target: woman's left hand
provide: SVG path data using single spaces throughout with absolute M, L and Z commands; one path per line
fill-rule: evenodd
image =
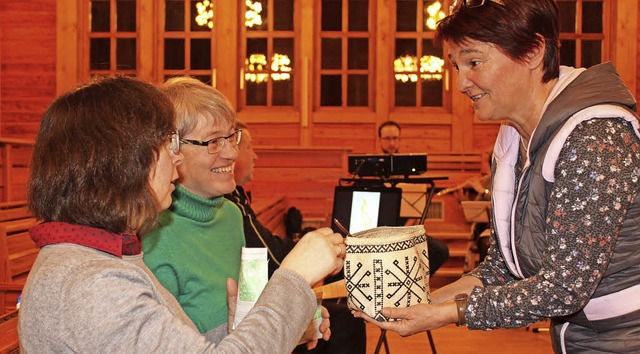
M 457 322 L 457 308 L 455 302 L 447 302 L 442 304 L 436 305 L 419 304 L 405 308 L 384 308 L 381 314 L 394 321 L 378 321 L 362 312 L 352 311 L 354 317 L 361 318 L 370 323 L 374 324 L 382 329 L 393 331 L 403 336 L 409 336 L 421 332 L 438 328 L 453 323 Z
M 321 307 L 322 315 L 322 320 L 318 330 L 322 333 L 322 340 L 328 341 L 331 335 L 329 315 L 328 310 L 323 306 Z M 306 348 L 309 350 L 313 349 L 317 346 L 318 340 L 316 339 L 310 341 L 306 343 Z

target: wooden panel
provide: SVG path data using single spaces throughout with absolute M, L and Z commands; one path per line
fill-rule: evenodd
M 34 242 L 27 231 L 16 233 L 8 236 L 8 241 L 7 248 L 10 255 L 10 259 L 14 260 L 19 258 L 19 257 L 23 256 L 22 252 L 37 248 Z M 22 230 L 26 230 L 32 226 L 36 224 L 35 219 L 29 222 Z M 19 256 L 12 256 L 17 255 Z
M 299 125 L 297 124 L 255 123 L 253 122 L 248 124 L 253 140 L 253 145 L 270 146 L 291 146 L 298 145 L 300 140 L 300 134 Z
M 56 27 L 55 18 L 56 0 L 31 1 L 11 0 L 3 0 L 0 6 L 0 22 L 3 28 L 1 33 L 0 43 L 2 55 L 2 63 L 0 70 L 2 85 L 0 96 L 1 117 L 0 122 L 0 137 L 12 137 L 35 138 L 41 116 L 50 101 L 55 97 L 56 73 L 55 69 L 56 59 Z
M 19 345 L 18 322 L 18 311 L 16 310 L 9 313 L 5 314 L 0 317 L 0 333 L 2 333 L 2 336 L 0 336 L 0 353 L 14 353 L 19 352 Z
M 277 195 L 287 195 L 290 205 L 299 208 L 305 217 L 318 217 L 324 219 L 331 213 L 332 205 L 333 191 L 340 178 L 347 175 L 346 157 L 350 150 L 331 147 L 323 148 L 308 148 L 256 146 L 254 149 L 259 157 L 256 163 L 254 181 L 247 185 L 247 189 L 251 190 L 255 201 Z
M 313 146 L 332 146 L 341 147 L 347 149 L 352 149 L 353 152 L 368 153 L 375 151 L 375 147 L 377 132 L 375 124 L 338 123 L 328 124 L 315 123 L 312 139 Z

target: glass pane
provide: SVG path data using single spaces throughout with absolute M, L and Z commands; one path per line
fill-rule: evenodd
M 184 0 L 166 0 L 165 7 L 166 7 L 165 18 L 165 31 L 185 31 L 184 16 Z
M 560 32 L 572 33 L 576 32 L 576 0 L 558 0 L 557 3 L 559 8 L 560 22 Z
M 136 4 L 135 0 L 118 0 L 116 8 L 117 12 L 117 32 L 136 32 Z
M 583 2 L 583 18 L 582 29 L 583 33 L 603 33 L 603 4 L 600 2 Z
M 267 51 L 267 38 L 248 38 L 246 42 L 247 43 L 246 48 L 246 54 L 248 59 L 252 55 L 263 55 L 266 59 Z M 266 60 L 265 62 L 265 66 L 262 70 L 266 70 Z
M 197 70 L 202 69 L 206 70 L 211 69 L 211 39 L 191 39 L 191 69 Z
M 341 94 L 341 75 L 321 75 L 321 106 L 341 106 Z
M 397 0 L 396 17 L 396 32 L 412 32 L 416 31 L 417 27 L 416 25 L 417 21 L 417 0 Z
M 442 6 L 441 1 L 437 0 L 423 0 L 424 17 L 423 18 L 423 31 L 427 32 L 434 31 L 437 26 L 437 22 L 445 17 L 446 15 Z
M 210 31 L 214 25 L 215 13 L 213 12 L 214 8 L 213 2 L 207 2 L 206 4 L 201 0 L 191 0 L 190 7 L 190 30 L 195 32 Z
M 582 67 L 587 68 L 597 64 L 601 63 L 602 57 L 602 42 L 598 40 L 586 40 L 582 42 Z
M 292 31 L 294 28 L 294 0 L 274 0 L 274 30 L 279 30 Z
M 575 57 L 576 49 L 576 44 L 574 40 L 561 40 L 560 53 L 560 64 L 563 65 L 575 67 L 576 65 L 576 55 Z
M 429 78 L 428 74 L 421 75 L 422 81 L 422 89 L 421 106 L 442 106 L 443 102 L 443 97 L 442 78 L 438 79 L 434 78 L 433 77 Z M 425 79 L 425 75 L 428 77 Z
M 445 62 L 443 58 L 442 46 L 436 46 L 432 39 L 422 39 L 423 54 L 419 61 L 419 69 L 422 88 L 421 95 L 421 106 L 442 106 L 443 102 L 443 75 Z
M 396 79 L 395 84 L 395 105 L 399 107 L 416 107 L 416 82 L 410 81 L 402 81 Z
M 90 70 L 110 70 L 110 39 L 106 38 L 91 38 L 90 41 Z
M 249 0 L 245 0 L 245 26 L 247 30 L 260 31 L 264 31 L 269 29 L 268 23 L 267 19 L 268 0 L 259 0 L 255 1 Z
M 136 70 L 136 38 L 118 38 L 116 41 L 116 68 L 122 70 Z
M 207 75 L 195 75 L 193 77 L 202 82 L 208 85 L 211 85 L 211 76 Z
M 185 69 L 185 43 L 184 39 L 171 39 L 167 38 L 164 42 L 164 69 L 173 70 L 178 70 Z
M 368 31 L 368 16 L 369 18 L 368 0 L 349 0 L 348 9 L 349 31 Z
M 257 95 L 260 97 L 251 98 L 257 100 L 255 104 L 266 105 L 266 82 L 269 76 L 268 70 L 269 68 L 267 58 L 267 38 L 262 38 L 260 39 L 247 39 L 247 48 L 245 62 L 245 81 L 265 87 L 257 87 L 254 85 L 247 84 L 247 104 L 249 104 L 250 98 L 253 95 Z
M 342 0 L 322 0 L 322 24 L 321 31 L 342 31 Z
M 322 54 L 321 69 L 341 69 L 341 38 L 322 38 Z
M 289 75 L 287 79 L 282 80 L 278 80 L 274 77 L 273 86 L 273 106 L 293 106 L 293 76 Z
M 418 79 L 417 43 L 415 39 L 396 39 L 394 63 L 394 76 L 396 91 L 395 90 L 396 106 L 415 106 L 416 98 L 416 87 L 415 83 Z
M 368 106 L 368 75 L 348 75 L 347 82 L 347 106 Z
M 348 69 L 368 69 L 368 38 L 348 38 Z
M 248 81 L 246 84 L 246 102 L 248 106 L 267 106 L 267 87 L 266 82 L 257 82 Z
M 423 55 L 429 55 L 434 56 L 440 59 L 443 59 L 443 53 L 442 48 L 441 46 L 437 46 L 435 45 L 433 40 L 431 39 L 423 39 L 422 43 L 423 47 Z
M 91 32 L 110 32 L 110 5 L 109 0 L 92 0 L 91 3 Z
M 191 6 L 190 11 L 192 20 L 191 21 L 191 31 L 207 31 L 213 29 L 216 15 L 214 11 L 214 1 L 206 0 L 191 0 Z
M 273 58 L 277 58 L 279 60 L 272 60 L 271 70 L 275 72 L 289 72 L 294 66 L 294 42 L 293 38 L 274 38 L 273 43 L 273 49 L 274 51 Z
M 395 51 L 395 56 L 396 58 L 407 55 L 412 56 L 417 56 L 417 44 L 415 39 L 396 39 L 395 44 L 396 42 Z

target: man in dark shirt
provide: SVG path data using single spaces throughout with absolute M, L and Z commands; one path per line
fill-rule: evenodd
M 258 221 L 255 213 L 251 207 L 251 197 L 249 192 L 244 190 L 243 185 L 252 180 L 255 162 L 258 157 L 254 151 L 252 137 L 246 124 L 237 121 L 237 128 L 242 129 L 242 138 L 238 147 L 239 151 L 234 168 L 234 177 L 237 187 L 232 193 L 224 196 L 239 207 L 243 216 L 245 238 L 247 247 L 267 247 L 269 262 L 269 277 L 279 267 L 280 263 L 296 244 L 291 239 L 278 237 Z M 312 353 L 353 354 L 364 354 L 366 350 L 366 329 L 363 321 L 352 316 L 344 301 L 337 303 L 333 300 L 322 301 L 330 314 L 331 328 L 332 335 L 329 341 L 325 342 L 320 340 L 316 348 L 308 352 Z M 299 346 L 295 352 L 307 352 L 305 346 Z

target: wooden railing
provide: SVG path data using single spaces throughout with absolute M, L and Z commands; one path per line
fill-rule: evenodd
M 34 145 L 34 141 L 22 139 L 6 138 L 0 137 L 0 202 L 7 202 L 23 200 L 26 198 L 26 186 L 29 174 L 29 166 Z

